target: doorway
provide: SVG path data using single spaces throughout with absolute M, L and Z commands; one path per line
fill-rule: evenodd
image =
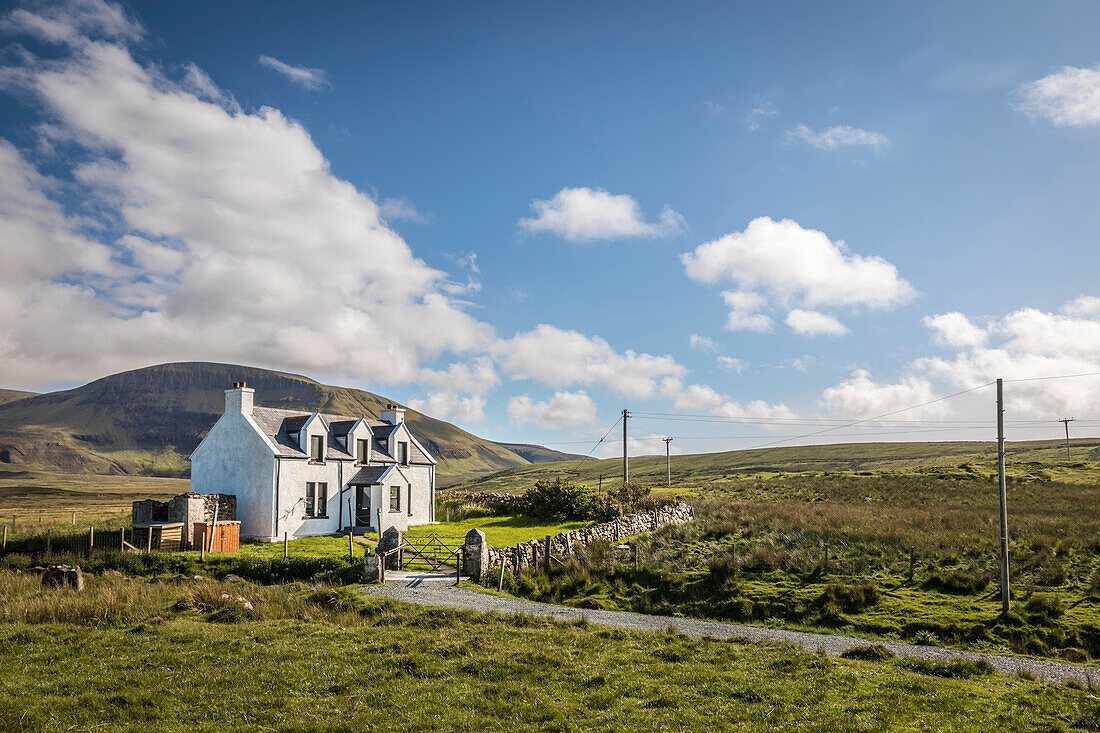
M 366 527 L 371 525 L 371 486 L 356 486 L 356 493 L 354 526 L 359 527 Z

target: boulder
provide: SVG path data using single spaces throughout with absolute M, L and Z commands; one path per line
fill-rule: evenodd
M 120 571 L 112 569 L 107 569 L 102 572 L 102 576 L 107 577 L 117 578 L 121 578 L 124 576 Z
M 363 582 L 371 582 L 380 580 L 380 559 L 377 555 L 369 553 L 364 553 L 364 561 Z
M 246 582 L 245 579 L 235 574 L 230 573 L 225 576 L 224 582 L 233 583 L 237 583 Z
M 387 552 L 402 545 L 401 532 L 396 527 L 392 526 L 383 532 L 379 540 L 376 552 L 380 554 Z M 386 558 L 386 569 L 396 570 L 400 570 L 400 562 L 399 553 L 393 553 Z
M 47 587 L 68 587 L 78 591 L 84 590 L 84 580 L 81 567 L 73 565 L 56 565 L 47 567 L 42 576 L 42 586 Z

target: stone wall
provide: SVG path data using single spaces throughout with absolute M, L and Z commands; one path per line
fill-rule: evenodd
M 155 522 L 183 522 L 185 526 L 182 542 L 184 547 L 190 547 L 196 521 L 209 523 L 213 520 L 214 508 L 218 507 L 218 522 L 236 520 L 236 496 L 224 494 L 203 494 L 188 492 L 163 502 L 151 499 L 132 502 L 132 521 L 136 524 Z
M 675 505 L 662 507 L 652 511 L 628 516 L 587 528 L 553 536 L 550 541 L 551 553 L 560 556 L 569 556 L 575 547 L 587 545 L 599 540 L 615 543 L 626 537 L 654 530 L 663 526 L 686 523 L 694 519 L 693 508 L 688 504 L 683 502 Z M 545 539 L 537 539 L 511 547 L 489 548 L 483 565 L 477 562 L 467 564 L 467 572 L 475 578 L 492 568 L 499 568 L 502 559 L 507 570 L 515 572 L 541 564 L 545 557 Z M 469 534 L 466 539 L 468 558 L 471 553 Z
M 516 495 L 487 492 L 468 493 L 447 491 L 437 494 L 437 500 L 442 501 L 457 499 L 469 504 L 491 508 L 511 509 L 521 507 L 525 497 Z

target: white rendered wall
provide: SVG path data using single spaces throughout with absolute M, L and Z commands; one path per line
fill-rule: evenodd
M 241 521 L 241 537 L 267 537 L 272 536 L 274 452 L 247 417 L 237 412 L 222 415 L 191 456 L 191 490 L 200 493 L 216 493 L 231 494 L 237 496 L 237 519 Z
M 278 519 L 275 539 L 282 539 L 283 533 L 288 533 L 290 538 L 296 538 L 335 533 L 347 526 L 347 511 L 346 500 L 350 493 L 345 491 L 343 506 L 343 527 L 340 522 L 341 514 L 340 489 L 342 484 L 354 476 L 355 470 L 350 461 L 329 460 L 321 464 L 310 463 L 306 458 L 280 459 L 279 477 Z M 310 518 L 306 516 L 305 508 L 306 482 L 327 482 L 327 516 L 323 518 Z

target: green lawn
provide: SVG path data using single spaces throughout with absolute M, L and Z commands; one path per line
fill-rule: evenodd
M 485 514 L 456 521 L 412 527 L 404 536 L 411 539 L 423 539 L 434 534 L 449 538 L 463 538 L 472 529 L 480 529 L 485 533 L 488 544 L 492 547 L 505 547 L 532 540 L 584 528 L 594 523 L 583 521 L 573 521 L 558 523 L 547 520 L 518 515 L 497 515 Z
M 689 639 L 675 634 L 645 634 L 524 616 L 508 617 L 415 607 L 359 593 L 308 586 L 141 583 L 92 576 L 85 594 L 40 590 L 24 577 L 0 574 L 0 644 L 6 659 L 0 667 L 0 729 L 58 731 L 94 729 L 189 731 L 258 730 L 583 730 L 1002 731 L 1096 730 L 1100 725 L 1100 699 L 1087 691 L 976 671 L 938 664 L 916 669 L 905 661 L 856 662 L 806 653 L 787 646 Z M 222 593 L 248 598 L 255 608 L 243 613 L 234 599 L 222 600 Z

